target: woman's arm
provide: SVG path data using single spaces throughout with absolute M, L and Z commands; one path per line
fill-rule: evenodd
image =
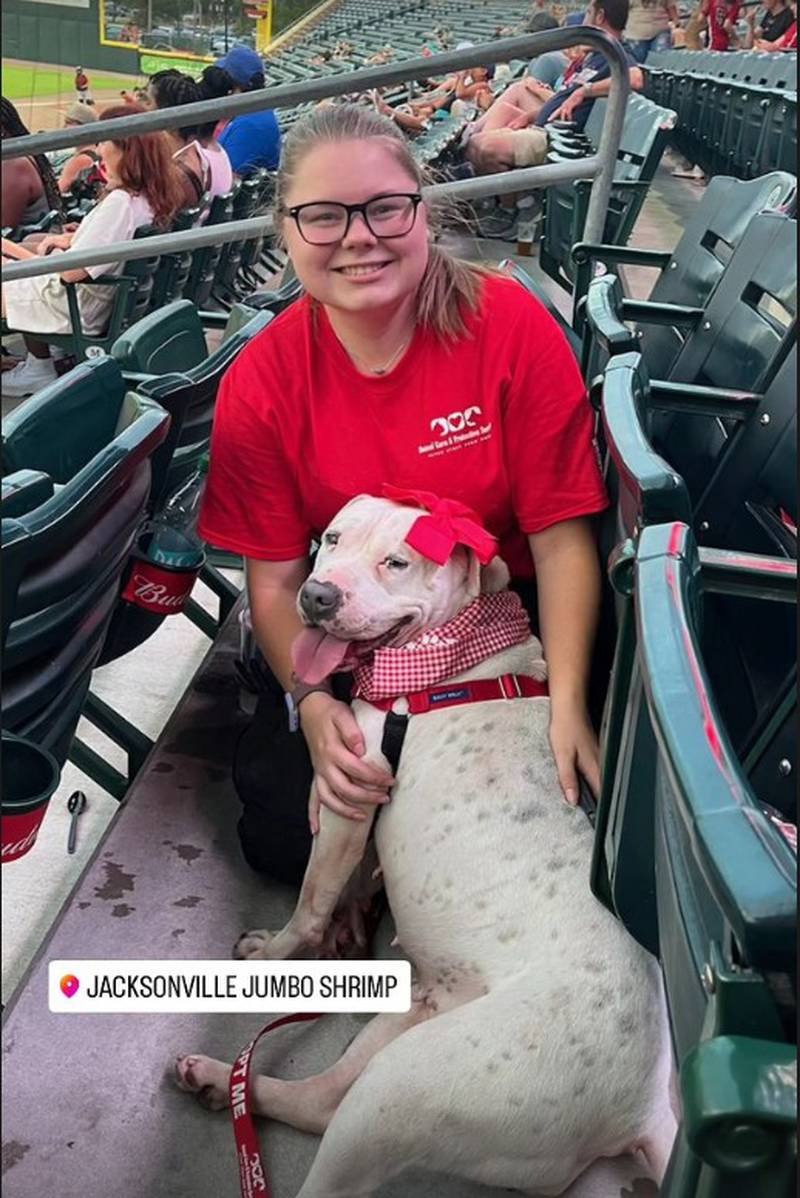
M 550 738 L 563 791 L 568 802 L 576 805 L 579 795 L 577 771 L 581 772 L 597 796 L 600 782 L 598 742 L 587 711 L 587 694 L 592 648 L 596 631 L 600 604 L 600 569 L 591 525 L 587 517 L 562 521 L 528 537 L 536 571 L 541 636 L 547 663 L 551 706 Z
M 276 562 L 247 559 L 247 584 L 253 628 L 261 651 L 284 691 L 291 691 L 293 685 L 292 678 L 291 644 L 304 627 L 296 608 L 297 593 L 310 572 L 309 558 L 305 557 L 284 562 Z
M 90 166 L 93 160 L 89 154 L 82 152 L 72 156 L 65 164 L 58 179 L 58 187 L 61 194 L 67 193 L 82 170 Z
M 16 243 L 6 238 L 2 238 L 2 256 L 8 258 L 18 260 L 25 260 L 37 256 L 35 252 L 26 247 L 20 243 Z

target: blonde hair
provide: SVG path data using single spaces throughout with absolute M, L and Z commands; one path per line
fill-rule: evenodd
M 301 162 L 319 144 L 380 138 L 420 190 L 428 181 L 425 172 L 414 158 L 404 135 L 390 119 L 370 108 L 353 104 L 321 106 L 294 124 L 284 141 L 277 179 L 275 198 L 276 229 L 286 209 L 285 199 Z M 455 340 L 467 332 L 465 316 L 476 311 L 480 304 L 483 280 L 492 270 L 456 257 L 435 244 L 430 244 L 428 262 L 417 292 L 417 322 L 433 330 L 442 340 Z M 429 223 L 435 232 L 445 205 L 427 203 Z

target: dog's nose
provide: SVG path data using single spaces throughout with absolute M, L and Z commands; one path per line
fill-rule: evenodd
M 333 583 L 309 580 L 303 586 L 300 592 L 300 605 L 304 614 L 310 621 L 315 622 L 330 618 L 336 611 L 342 603 L 343 595 L 340 589 Z

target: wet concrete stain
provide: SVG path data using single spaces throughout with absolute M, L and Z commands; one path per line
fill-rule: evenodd
M 175 928 L 171 933 L 171 937 L 174 939 L 178 939 L 181 935 L 185 934 L 186 928 Z
M 171 845 L 176 854 L 189 865 L 202 855 L 204 850 L 188 844 Z
M 128 905 L 129 904 L 122 903 L 114 906 L 111 913 L 113 917 L 125 917 L 131 914 L 135 911 L 135 908 Z
M 126 893 L 133 892 L 135 875 L 126 873 L 118 863 L 108 861 L 103 863 L 103 867 L 106 872 L 106 879 L 104 885 L 95 887 L 95 894 L 97 898 L 111 900 L 123 898 Z
M 30 1150 L 31 1146 L 15 1140 L 2 1144 L 1 1154 L 3 1175 L 21 1161 Z
M 82 901 L 77 904 L 79 909 L 83 910 L 92 906 L 91 901 Z
M 190 895 L 175 902 L 171 905 L 182 908 L 194 908 L 204 900 L 201 896 Z

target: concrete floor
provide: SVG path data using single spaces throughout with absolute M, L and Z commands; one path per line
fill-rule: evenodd
M 256 878 L 241 861 L 235 829 L 238 804 L 228 775 L 208 763 L 202 737 L 213 729 L 215 760 L 223 760 L 220 736 L 232 739 L 244 722 L 231 665 L 233 644 L 229 637 L 185 696 L 182 717 L 194 731 L 184 744 L 168 738 L 123 808 L 71 766 L 67 766 L 32 853 L 1 871 L 5 930 L 2 969 L 5 1061 L 3 1170 L 9 1198 L 37 1198 L 49 1188 L 66 1198 L 198 1198 L 237 1195 L 234 1143 L 227 1116 L 210 1115 L 170 1085 L 163 1072 L 179 1051 L 201 1051 L 230 1060 L 255 1031 L 253 1016 L 96 1017 L 76 1024 L 46 1011 L 46 962 L 56 957 L 228 957 L 233 937 L 246 926 L 276 926 L 289 911 L 293 896 Z M 138 651 L 96 672 L 92 689 L 151 736 L 157 737 L 209 649 L 209 641 L 183 617 L 173 617 Z M 260 1048 L 259 1066 L 276 1076 L 304 1076 L 333 1061 L 358 1028 L 361 1017 L 339 1016 L 279 1033 L 280 1041 Z M 698 186 L 671 178 L 666 160 L 649 195 L 632 244 L 670 249 L 679 238 L 684 216 L 703 194 Z M 317 1139 L 273 1124 L 263 1141 L 276 1198 L 293 1198 L 316 1150 Z M 498 1198 L 501 1192 L 431 1178 L 383 1187 L 380 1198 Z M 86 792 L 89 804 L 80 821 L 76 855 L 66 856 L 66 797 L 78 786 Z M 506 257 L 514 247 L 495 241 L 474 246 L 490 261 Z M 81 725 L 80 735 L 114 761 L 114 751 L 93 728 Z M 648 294 L 650 273 L 632 272 L 629 282 L 635 295 Z M 542 280 L 536 257 L 519 259 L 520 265 Z M 566 296 L 548 283 L 551 294 L 567 311 Z M 387 943 L 391 933 L 384 927 L 380 943 Z M 188 843 L 200 856 L 180 851 Z

